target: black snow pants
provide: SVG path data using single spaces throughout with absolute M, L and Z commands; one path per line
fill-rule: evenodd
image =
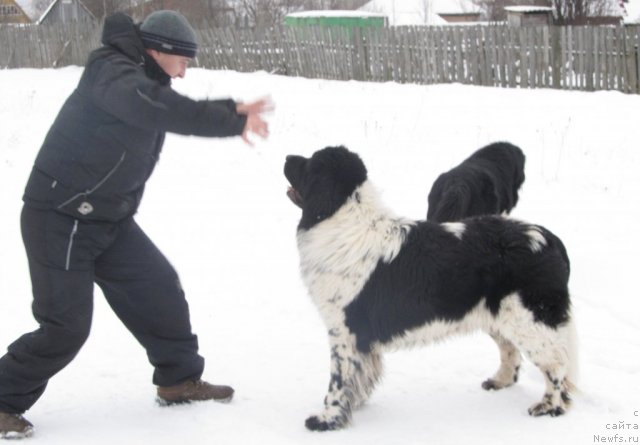
M 33 295 L 32 312 L 39 325 L 38 329 L 19 338 L 9 346 L 7 354 L 0 358 L 0 411 L 11 413 L 22 413 L 30 408 L 43 393 L 49 379 L 73 360 L 89 335 L 93 308 L 93 288 L 94 282 L 101 288 L 111 308 L 144 348 L 154 369 L 153 383 L 160 386 L 171 386 L 186 380 L 201 378 L 205 361 L 198 353 L 197 337 L 191 332 L 189 309 L 176 272 L 164 256 L 131 217 L 117 223 L 81 221 L 51 210 L 42 210 L 24 206 L 21 218 L 21 227 L 30 269 Z

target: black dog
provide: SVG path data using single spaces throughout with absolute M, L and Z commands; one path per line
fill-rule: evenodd
M 524 169 L 525 157 L 520 148 L 505 142 L 496 142 L 478 150 L 459 165 L 438 177 L 432 187 L 428 197 L 428 205 L 427 220 L 437 222 L 458 221 L 466 217 L 482 215 L 509 213 L 518 201 L 518 191 L 525 179 Z
M 367 178 L 367 171 L 359 156 L 342 147 L 329 147 L 315 153 L 311 158 L 288 155 L 283 172 L 291 185 L 287 195 L 303 210 L 297 233 L 302 278 L 327 327 L 331 348 L 331 378 L 322 413 L 307 418 L 306 425 L 311 430 L 339 429 L 349 422 L 352 410 L 365 402 L 382 373 L 382 352 L 402 347 L 426 344 L 449 336 L 479 329 L 489 333 L 500 349 L 501 363 L 497 373 L 482 384 L 485 389 L 501 389 L 516 383 L 521 362 L 520 350 L 542 371 L 547 384 L 544 398 L 529 409 L 531 415 L 561 415 L 568 408 L 573 366 L 574 334 L 568 289 L 569 261 L 562 241 L 543 227 L 498 216 L 483 216 L 452 223 L 417 221 L 396 217 L 380 204 L 377 193 Z

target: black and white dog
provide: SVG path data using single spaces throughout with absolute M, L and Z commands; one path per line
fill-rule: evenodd
M 496 142 L 480 149 L 475 152 L 456 167 L 440 175 L 433 184 L 428 197 L 427 220 L 437 222 L 458 221 L 463 218 L 473 216 L 496 214 L 508 214 L 516 204 L 518 200 L 518 192 L 525 179 L 524 169 L 525 157 L 520 148 L 507 142 Z
M 367 178 L 367 171 L 359 156 L 343 147 L 328 147 L 314 153 L 312 157 L 288 156 L 283 171 L 291 186 L 286 194 L 303 210 L 297 233 L 302 278 L 327 327 L 331 348 L 331 378 L 322 413 L 306 419 L 306 427 L 312 430 L 331 430 L 343 427 L 350 422 L 352 410 L 365 402 L 382 373 L 382 354 L 385 350 L 437 341 L 451 335 L 480 329 L 490 334 L 500 349 L 501 362 L 497 373 L 482 384 L 482 388 L 498 390 L 517 382 L 522 352 L 541 370 L 546 380 L 544 398 L 529 409 L 531 416 L 564 414 L 570 401 L 574 338 L 568 289 L 569 261 L 562 242 L 543 227 L 498 216 L 484 216 L 453 223 L 414 221 L 393 216 L 378 200 L 377 192 Z

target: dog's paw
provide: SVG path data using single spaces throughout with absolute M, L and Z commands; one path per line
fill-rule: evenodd
M 495 391 L 503 389 L 513 385 L 514 383 L 515 382 L 505 383 L 491 378 L 486 380 L 481 384 L 482 388 L 488 391 L 495 390 Z
M 327 420 L 321 415 L 317 416 L 311 416 L 306 419 L 305 424 L 306 428 L 312 431 L 328 431 L 340 429 L 346 426 L 348 420 L 338 417 L 334 417 Z
M 500 390 L 511 386 L 518 382 L 518 378 L 520 366 L 518 365 L 505 365 L 504 362 L 494 376 L 486 380 L 482 384 L 482 388 L 488 391 L 493 390 Z
M 536 417 L 546 415 L 550 416 L 555 417 L 565 414 L 566 410 L 565 407 L 552 404 L 550 400 L 545 400 L 530 407 L 528 411 L 530 415 Z

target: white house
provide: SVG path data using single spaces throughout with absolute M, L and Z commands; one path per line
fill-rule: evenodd
M 623 15 L 625 24 L 640 24 L 640 0 L 629 0 L 622 2 L 621 6 L 624 10 Z
M 387 15 L 390 26 L 415 25 L 444 25 L 453 21 L 458 21 L 476 18 L 480 15 L 481 11 L 479 7 L 473 4 L 472 0 L 372 0 L 359 9 L 362 11 L 377 12 Z
M 8 3 L 13 3 L 15 6 L 15 13 L 10 16 L 0 19 L 0 22 L 9 23 L 26 23 L 39 25 L 45 23 L 66 23 L 76 21 L 94 20 L 95 18 L 91 12 L 85 6 L 81 0 L 12 0 Z

